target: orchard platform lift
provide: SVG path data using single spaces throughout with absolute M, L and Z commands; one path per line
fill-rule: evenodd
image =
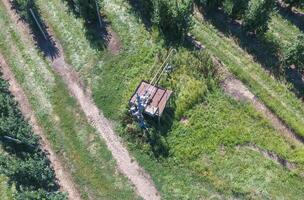
M 145 129 L 147 128 L 144 119 L 144 114 L 154 117 L 158 117 L 159 121 L 170 98 L 173 92 L 164 88 L 158 86 L 158 83 L 164 73 L 168 73 L 172 70 L 172 66 L 171 61 L 172 57 L 176 51 L 174 48 L 169 53 L 163 64 L 158 68 L 153 78 L 149 81 L 142 80 L 136 89 L 131 98 L 129 102 L 130 107 L 131 107 L 130 111 L 133 116 L 137 118 L 138 121 L 141 128 Z
M 158 86 L 154 86 L 147 82 L 143 80 L 139 85 L 133 95 L 130 101 L 130 105 L 133 106 L 137 106 L 138 104 L 138 97 L 142 101 L 143 106 L 145 101 L 146 102 L 144 113 L 149 115 L 153 117 L 158 116 L 156 117 L 161 117 L 163 112 L 170 97 L 172 93 L 172 91 L 162 88 Z M 147 95 L 148 99 L 144 99 Z

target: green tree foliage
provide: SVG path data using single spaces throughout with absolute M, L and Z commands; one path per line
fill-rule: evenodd
M 289 48 L 288 49 L 286 53 L 285 58 L 284 60 L 287 65 L 295 65 L 296 68 L 300 71 L 304 71 L 304 34 L 300 34 L 302 35 L 299 35 L 296 42 Z
M 179 40 L 180 39 L 187 33 L 189 28 L 191 24 L 191 20 L 190 17 L 192 13 L 193 4 L 193 0 L 154 0 L 153 7 L 154 11 L 153 12 L 153 20 L 152 20 L 168 38 L 175 40 Z
M 244 27 L 246 31 L 251 32 L 258 34 L 264 34 L 268 29 L 268 23 L 275 6 L 275 0 L 252 0 L 249 2 L 249 6 L 245 16 L 244 23 Z
M 226 13 L 231 17 L 235 19 L 241 19 L 245 14 L 245 12 L 247 9 L 249 1 L 247 0 L 224 0 L 223 5 L 223 7 Z
M 31 128 L 24 119 L 13 97 L 9 92 L 7 83 L 1 79 L 0 80 L 0 147 L 5 153 L 0 153 L 0 173 L 8 177 L 10 184 L 14 184 L 16 187 L 16 193 L 15 195 L 17 199 L 48 199 L 57 200 L 66 199 L 65 195 L 58 193 L 58 186 L 55 181 L 54 173 L 49 164 L 49 162 L 44 154 L 39 147 L 39 139 L 33 135 Z

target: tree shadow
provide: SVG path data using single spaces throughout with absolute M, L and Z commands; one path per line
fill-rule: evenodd
M 94 49 L 99 50 L 104 50 L 108 45 L 111 35 L 109 31 L 108 30 L 109 25 L 110 27 L 110 22 L 106 21 L 106 16 L 102 15 L 100 15 L 100 24 L 99 21 L 98 16 L 95 4 L 91 6 L 95 8 L 95 10 L 91 9 L 89 13 L 88 9 L 86 12 L 82 12 L 82 15 L 78 12 L 76 7 L 73 1 L 66 0 L 62 0 L 66 2 L 69 8 L 69 9 L 74 15 L 74 16 L 78 18 L 82 18 L 84 21 L 85 31 L 85 35 L 86 39 L 90 42 L 90 46 Z M 77 9 L 87 9 L 89 8 L 85 8 L 81 7 Z M 96 1 L 90 1 L 92 3 Z
M 304 32 L 304 14 L 300 13 L 293 12 L 290 8 L 282 6 L 280 3 L 277 3 L 277 10 L 280 15 L 295 25 L 303 32 Z
M 226 14 L 220 9 L 214 9 L 216 10 L 202 12 L 206 20 L 210 22 L 223 34 L 228 37 L 232 36 L 237 39 L 240 47 L 245 50 L 250 54 L 254 56 L 255 60 L 259 63 L 276 78 L 280 80 L 283 75 L 293 86 L 292 90 L 298 97 L 303 98 L 304 94 L 304 81 L 298 77 L 302 76 L 299 72 L 287 70 L 284 73 L 281 67 L 280 50 L 279 44 L 266 38 L 248 34 L 242 29 L 242 25 L 236 21 L 233 20 Z
M 28 24 L 29 26 L 36 46 L 41 50 L 45 57 L 52 59 L 52 60 L 56 58 L 60 55 L 59 49 L 56 46 L 54 40 L 53 40 L 51 35 L 49 34 L 47 30 L 48 28 L 41 18 L 41 17 L 38 11 L 37 13 L 37 8 L 34 3 L 31 6 L 32 12 L 28 7 L 28 10 L 24 11 L 16 1 L 11 1 L 12 9 L 14 9 L 19 15 L 21 20 Z M 27 17 L 26 17 L 21 14 L 25 12 Z
M 171 107 L 167 107 L 164 112 L 160 120 L 159 124 L 158 119 L 147 116 L 145 118 L 149 127 L 150 127 L 151 132 L 150 130 L 147 134 L 147 140 L 151 147 L 154 156 L 158 159 L 162 157 L 162 158 L 166 158 L 169 156 L 170 150 L 169 144 L 167 141 L 168 131 L 169 133 L 171 129 L 173 124 L 175 110 Z
M 303 101 L 304 101 L 304 75 L 296 69 L 295 68 L 287 67 L 284 72 L 287 81 L 293 84 L 293 90 L 296 95 Z
M 24 159 L 27 154 L 32 154 L 36 152 L 37 150 L 37 148 L 33 146 L 29 145 L 25 143 L 21 143 L 13 141 L 2 136 L 0 136 L 0 141 L 2 145 L 2 147 L 7 153 L 15 155 L 19 158 Z
M 140 18 L 146 29 L 146 30 L 150 32 L 152 28 L 152 23 L 151 18 L 152 16 L 151 11 L 146 9 L 142 3 L 138 0 L 128 0 L 129 4 L 132 6 L 132 10 L 136 15 L 136 16 Z

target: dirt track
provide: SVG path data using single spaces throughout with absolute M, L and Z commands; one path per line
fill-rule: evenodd
M 62 55 L 52 61 L 52 65 L 57 72 L 63 79 L 67 85 L 71 94 L 75 97 L 82 109 L 86 116 L 88 120 L 98 131 L 105 141 L 108 147 L 116 161 L 119 169 L 124 175 L 128 177 L 130 181 L 135 187 L 137 191 L 138 195 L 145 199 L 154 199 L 152 200 L 160 199 L 160 196 L 157 191 L 150 176 L 146 173 L 130 155 L 127 150 L 123 145 L 119 137 L 115 134 L 114 130 L 109 121 L 105 118 L 101 112 L 94 103 L 90 95 L 90 92 L 86 92 L 82 87 L 81 81 L 77 73 L 73 71 L 71 67 L 65 62 Z M 57 42 L 57 46 L 62 53 L 62 49 Z
M 0 64 L 1 70 L 3 74 L 3 78 L 8 81 L 9 85 L 9 91 L 13 94 L 19 105 L 22 113 L 25 118 L 28 119 L 34 133 L 38 135 L 41 139 L 40 144 L 42 148 L 46 153 L 47 156 L 50 161 L 55 173 L 57 179 L 62 191 L 67 192 L 69 196 L 69 199 L 80 200 L 80 195 L 73 183 L 70 176 L 66 171 L 62 165 L 56 154 L 52 150 L 51 146 L 46 138 L 42 128 L 40 127 L 38 122 L 32 110 L 29 102 L 24 92 L 21 87 L 16 80 L 8 65 L 6 63 L 2 56 L 0 54 Z
M 134 186 L 139 196 L 145 199 L 157 200 L 161 198 L 150 176 L 139 165 L 131 156 L 123 144 L 120 138 L 116 135 L 110 122 L 104 117 L 102 113 L 93 102 L 90 91 L 84 89 L 81 79 L 71 66 L 70 66 L 65 62 L 61 45 L 56 40 L 56 45 L 59 50 L 59 55 L 55 58 L 49 60 L 55 70 L 62 78 L 68 87 L 70 92 L 76 99 L 88 120 L 98 131 L 105 141 L 108 148 L 111 152 L 121 173 L 125 175 Z M 2 0 L 5 4 L 13 21 L 16 23 L 24 37 L 32 39 L 29 28 L 25 24 L 18 20 L 19 18 L 11 8 L 10 5 L 9 0 Z M 78 198 L 69 198 L 74 199 Z

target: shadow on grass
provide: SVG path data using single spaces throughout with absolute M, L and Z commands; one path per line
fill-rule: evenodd
M 129 107 L 128 106 L 121 118 L 121 123 L 124 130 L 124 134 L 122 136 L 136 144 L 136 148 L 142 148 L 142 145 L 149 144 L 151 151 L 156 159 L 165 158 L 169 157 L 169 153 L 170 148 L 167 139 L 168 134 L 170 131 L 173 124 L 174 116 L 174 109 L 168 106 L 164 111 L 163 115 L 160 120 L 160 124 L 157 117 L 152 117 L 148 115 L 144 114 L 144 117 L 148 130 L 144 130 L 139 127 L 139 123 L 137 119 L 132 116 L 129 111 Z
M 210 22 L 223 34 L 228 37 L 232 36 L 237 39 L 240 47 L 245 50 L 255 58 L 261 65 L 278 79 L 280 79 L 283 75 L 293 86 L 292 91 L 300 98 L 304 98 L 304 82 L 301 77 L 301 74 L 297 71 L 288 69 L 283 72 L 281 68 L 280 53 L 280 49 L 279 45 L 275 41 L 271 41 L 266 38 L 259 37 L 254 35 L 250 35 L 245 32 L 242 28 L 241 24 L 233 20 L 226 14 L 220 9 L 216 9 L 208 12 L 202 12 L 206 20 Z
M 169 149 L 170 151 L 169 145 L 167 141 L 168 131 L 169 133 L 171 129 L 173 124 L 173 118 L 175 110 L 171 107 L 167 107 L 164 112 L 161 118 L 159 123 L 157 117 L 153 118 L 146 116 L 147 123 L 149 127 L 151 127 L 152 130 L 147 133 L 147 140 L 151 147 L 151 149 L 155 158 L 161 158 L 159 157 L 167 158 L 169 155 Z
M 135 15 L 139 17 L 144 25 L 147 31 L 151 31 L 152 25 L 151 16 L 152 18 L 150 11 L 145 10 L 145 9 L 142 3 L 138 0 L 128 0 L 129 4 L 132 6 L 132 10 L 135 14 Z
M 58 57 L 60 53 L 53 40 L 51 34 L 50 36 L 47 30 L 48 28 L 41 18 L 41 17 L 37 11 L 37 9 L 35 5 L 34 4 L 31 8 L 42 30 L 42 32 L 40 29 L 30 11 L 31 10 L 27 10 L 25 11 L 21 10 L 20 6 L 16 1 L 12 1 L 12 9 L 16 10 L 16 12 L 20 15 L 20 19 L 29 25 L 31 32 L 32 35 L 37 47 L 43 52 L 44 56 L 49 58 L 53 60 L 54 59 Z M 27 12 L 27 19 L 26 17 L 22 17 L 22 12 Z
M 85 32 L 86 39 L 89 41 L 92 48 L 98 50 L 103 50 L 108 47 L 107 46 L 109 42 L 111 36 L 108 30 L 110 23 L 107 21 L 105 16 L 101 16 L 101 23 L 99 23 L 98 16 L 96 8 L 96 6 L 94 10 L 92 9 L 90 13 L 86 15 L 87 12 L 82 12 L 86 14 L 83 15 L 79 15 L 81 14 L 77 11 L 73 1 L 63 0 L 68 3 L 67 4 L 70 10 L 74 15 L 74 16 L 78 18 L 82 18 L 84 20 Z M 94 16 L 94 18 L 91 17 Z M 81 9 L 83 8 L 78 8 Z
M 304 14 L 298 13 L 293 12 L 290 8 L 286 7 L 284 7 L 278 3 L 277 6 L 278 13 L 284 18 L 286 19 L 295 25 L 303 32 L 304 32 Z

